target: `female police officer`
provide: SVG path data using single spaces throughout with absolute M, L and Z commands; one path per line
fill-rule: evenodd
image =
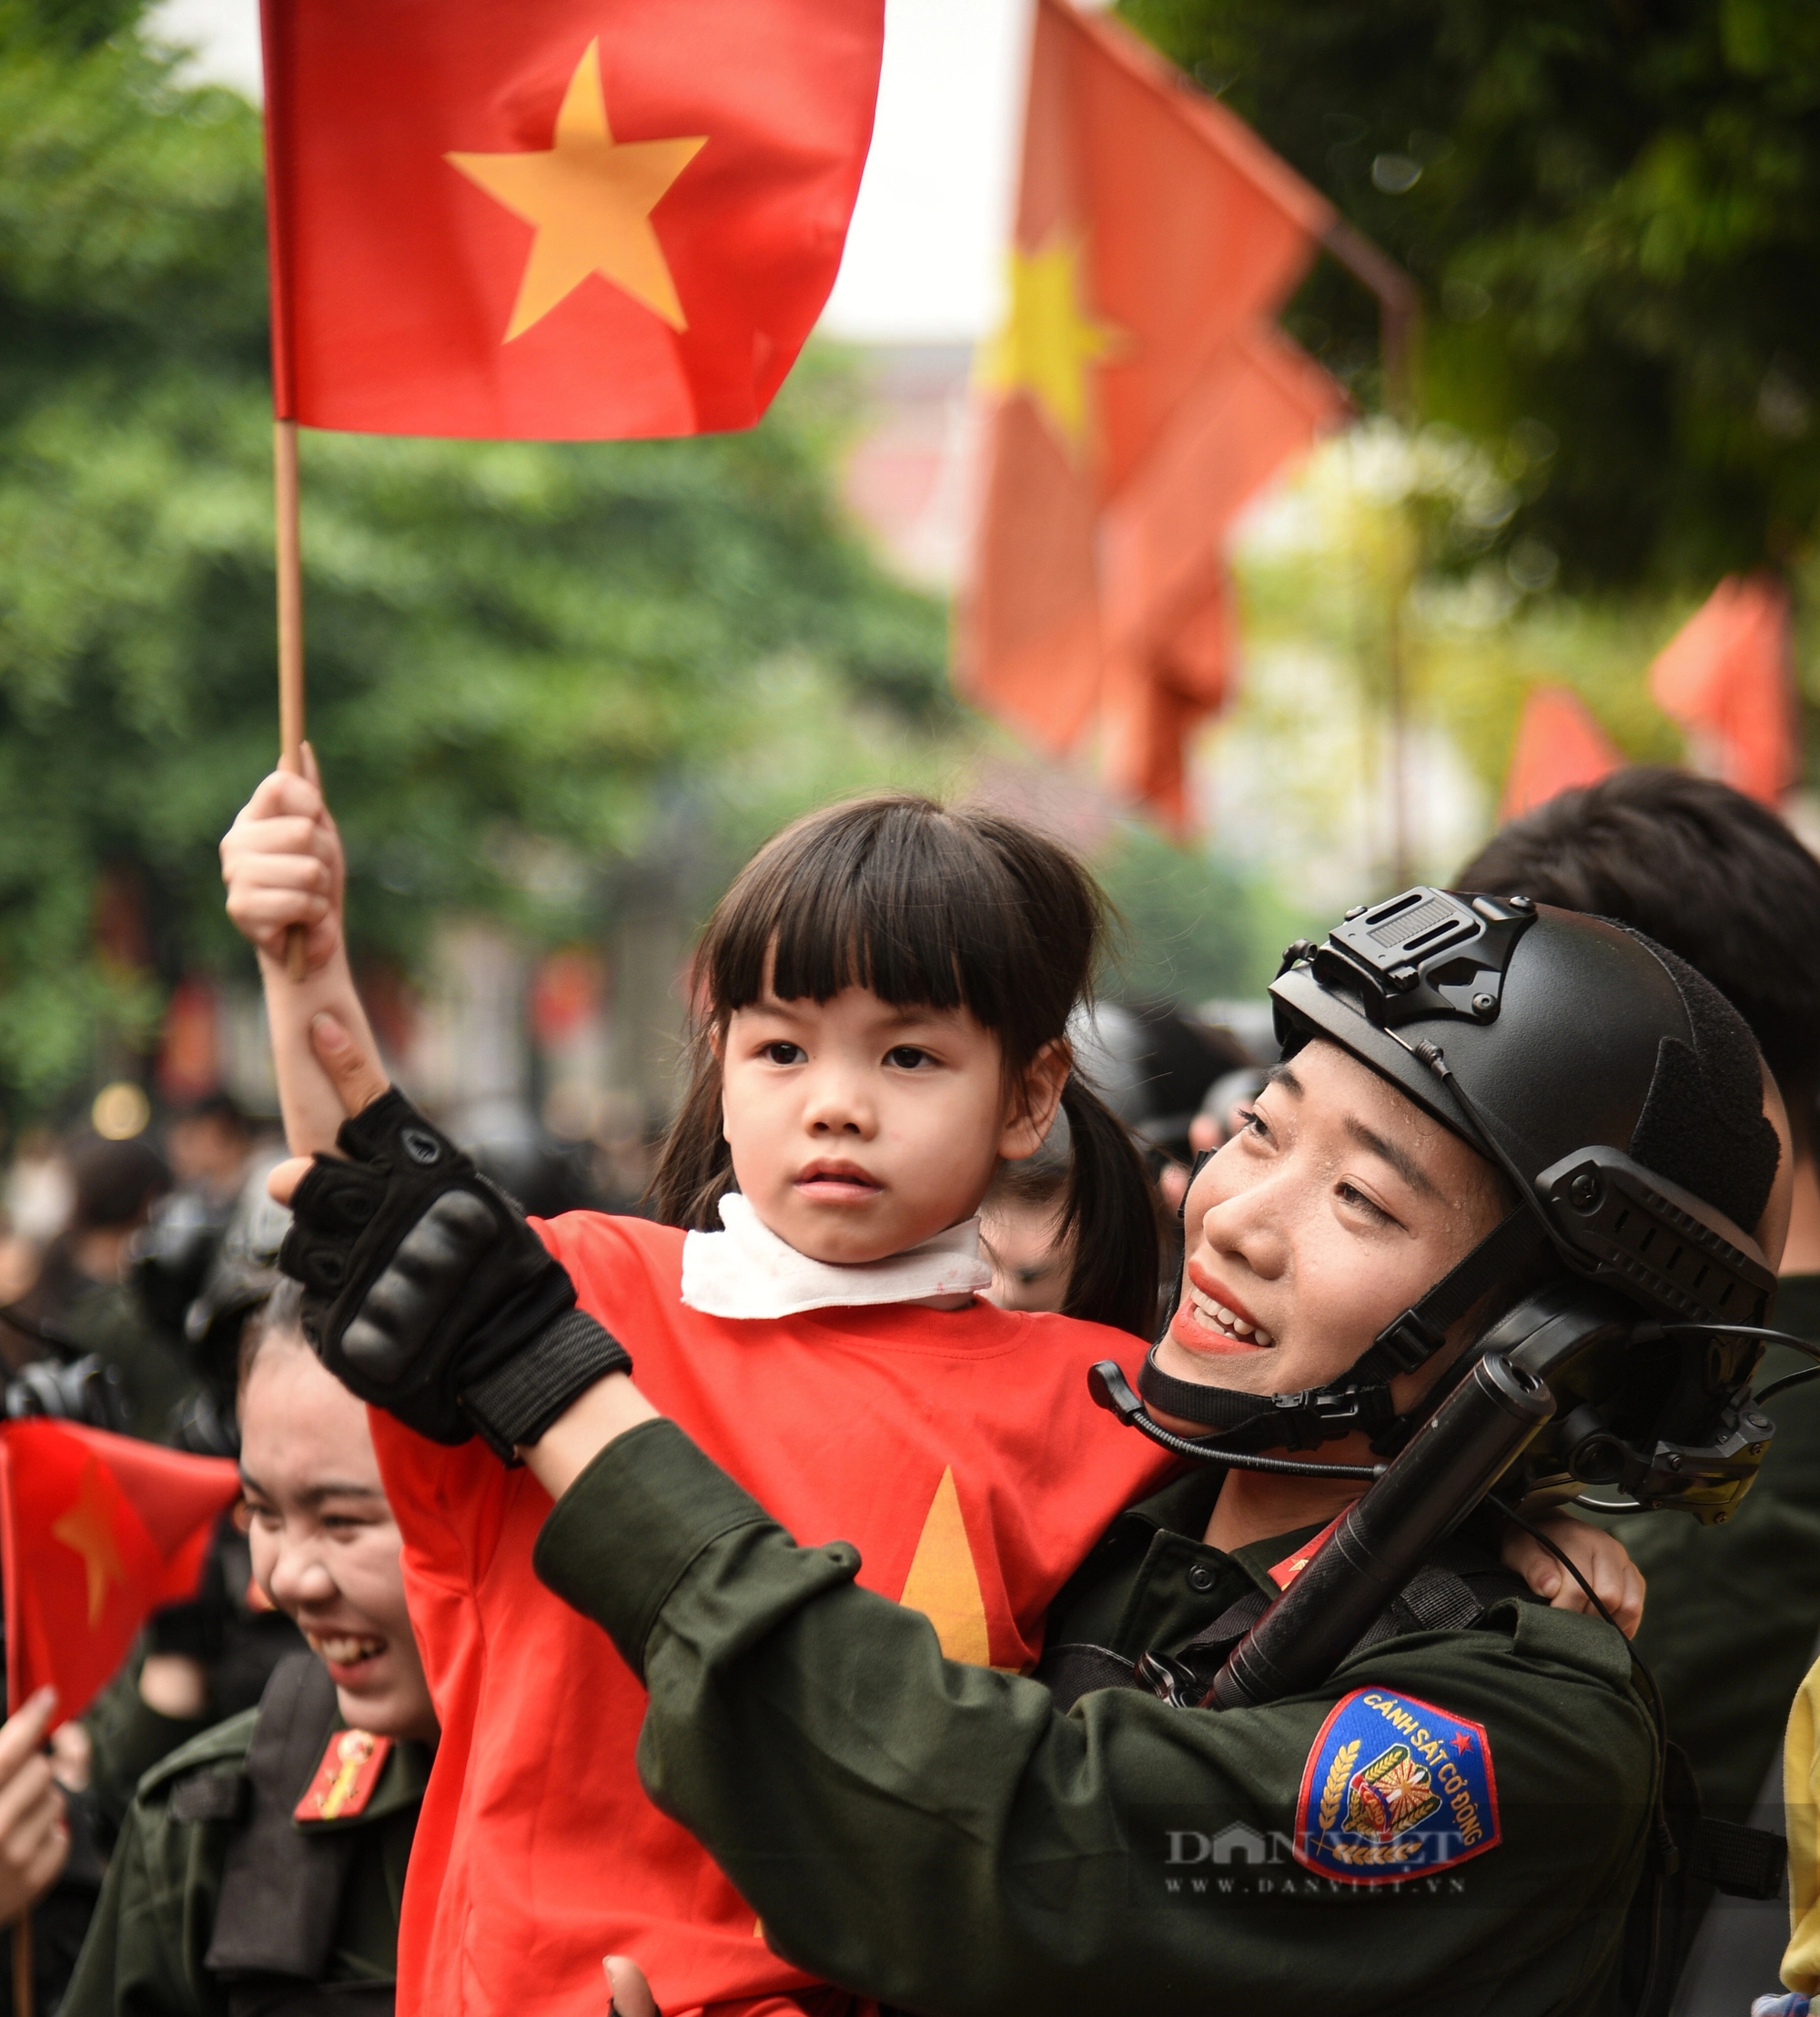
M 285 1283 L 248 1336 L 241 1377 L 242 1465 L 255 1576 L 268 1598 L 298 1620 L 311 1646 L 278 1667 L 259 1706 L 195 1738 L 146 1775 L 127 1816 L 66 2002 L 63 2017 L 238 2017 L 389 2016 L 403 1877 L 437 1728 L 404 1604 L 399 1535 L 384 1498 L 363 1408 L 312 1358 L 297 1328 L 297 1292 Z
M 367 1393 L 440 1391 L 456 1416 L 469 1379 L 513 1364 L 524 1458 L 560 1501 L 539 1546 L 540 1574 L 605 1627 L 652 1693 L 639 1762 L 654 1798 L 702 1837 L 759 1912 L 767 1938 L 807 1969 L 887 2002 L 940 2012 L 1286 2007 L 1536 2012 L 1622 2007 L 1626 1917 L 1654 1850 L 1659 1741 L 1621 1638 L 1600 1621 L 1524 1604 L 1482 1538 L 1462 1531 L 1335 1667 L 1278 1698 L 1223 1710 L 1178 1707 L 1196 1651 L 1229 1643 L 1307 1564 L 1373 1453 L 1415 1440 L 1426 1394 L 1480 1330 L 1530 1292 L 1592 1275 L 1653 1310 L 1700 1309 L 1698 1282 L 1768 1281 L 1743 1223 L 1775 1249 L 1778 1150 L 1748 1031 L 1699 977 L 1616 927 L 1523 905 L 1465 904 L 1417 891 L 1302 948 L 1276 988 L 1288 1057 L 1249 1125 L 1191 1187 L 1184 1302 L 1147 1369 L 1152 1405 L 1244 1455 L 1336 1444 L 1339 1462 L 1194 1473 L 1117 1522 L 1051 1616 L 1051 1635 L 1096 1646 L 1106 1679 L 1130 1679 L 1141 1655 L 1173 1700 L 1127 1686 L 1089 1691 L 1067 1708 L 1037 1682 L 944 1662 L 925 1620 L 855 1586 L 852 1547 L 802 1549 L 636 1394 L 607 1340 L 578 1352 L 574 1316 L 550 1326 L 532 1249 L 494 1217 L 472 1252 L 441 1188 L 364 1136 L 389 1191 L 385 1241 L 297 1197 L 300 1231 L 286 1262 L 338 1286 L 311 1313 L 318 1349 L 339 1371 L 353 1320 L 389 1344 L 352 1373 Z M 1609 1398 L 1589 1374 L 1568 1425 L 1582 1447 L 1654 1453 L 1676 1407 L 1704 1434 L 1737 1394 L 1756 1346 L 1681 1353 L 1658 1326 L 1659 1358 L 1607 1354 L 1630 1386 Z M 1691 1468 L 1723 1495 L 1749 1468 L 1690 1444 Z M 1694 1290 L 1659 1271 L 1697 1245 Z M 449 1188 L 472 1185 L 446 1156 Z

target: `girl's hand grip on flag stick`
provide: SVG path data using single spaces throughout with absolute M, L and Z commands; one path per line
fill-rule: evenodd
M 229 918 L 258 951 L 287 1139 L 294 1155 L 332 1150 L 344 1115 L 340 1097 L 310 1049 L 309 1022 L 323 1010 L 332 1011 L 375 1056 L 379 1051 L 359 1004 L 349 963 L 341 912 L 345 874 L 339 836 L 322 797 L 313 751 L 302 745 L 302 776 L 279 769 L 263 779 L 220 845 Z M 302 934 L 307 977 L 300 983 L 288 977 L 288 958 L 294 930 Z

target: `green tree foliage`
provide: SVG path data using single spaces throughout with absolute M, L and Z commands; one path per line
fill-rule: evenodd
M 1532 573 L 1556 555 L 1567 587 L 1708 587 L 1723 570 L 1794 561 L 1812 536 L 1820 502 L 1820 11 L 1800 0 L 1686 0 L 1677 5 L 1545 0 L 1120 0 L 1124 15 L 1233 107 L 1420 279 L 1431 309 L 1423 388 L 1425 410 L 1500 448 L 1517 492 L 1504 524 L 1454 527 L 1459 557 L 1527 540 Z M 1356 377 L 1375 350 L 1371 302 L 1325 263 L 1299 300 L 1290 326 L 1339 369 Z
M 186 88 L 133 27 L 133 0 L 0 0 L 0 1096 L 15 1108 L 43 1106 L 88 1076 L 102 1043 L 143 1036 L 177 972 L 235 957 L 221 909 L 213 845 L 275 753 L 273 569 L 260 137 L 257 114 L 230 92 Z M 350 847 L 356 935 L 369 949 L 409 958 L 435 906 L 505 907 L 552 931 L 587 929 L 603 897 L 602 866 L 686 826 L 687 853 L 715 857 L 718 768 L 784 770 L 754 696 L 780 663 L 825 721 L 864 714 L 913 742 L 944 711 L 942 613 L 931 601 L 885 583 L 838 522 L 827 471 L 854 393 L 837 364 L 809 360 L 758 430 L 686 442 L 551 445 L 306 436 L 302 452 L 311 728 Z M 151 954 L 143 966 L 97 949 L 94 912 L 102 887 L 142 892 Z

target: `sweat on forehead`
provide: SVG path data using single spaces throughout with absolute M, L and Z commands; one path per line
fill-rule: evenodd
M 1075 1003 L 1089 988 L 1103 927 L 1104 904 L 1091 878 L 1066 850 L 1011 819 L 979 810 L 946 808 L 917 796 L 894 795 L 834 807 L 799 822 L 761 849 L 718 906 L 703 935 L 695 967 L 699 991 L 717 1021 L 772 993 L 780 998 L 826 1001 L 851 987 L 865 988 L 893 1006 L 966 1009 L 1000 1038 L 1008 1058 L 1021 1062 L 1064 1031 Z

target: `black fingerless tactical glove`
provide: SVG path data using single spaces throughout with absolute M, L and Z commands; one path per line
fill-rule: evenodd
M 341 1128 L 337 1143 L 346 1160 L 318 1155 L 292 1199 L 293 1223 L 279 1253 L 279 1268 L 303 1284 L 302 1328 L 319 1358 L 354 1394 L 439 1443 L 460 1444 L 476 1430 L 509 1462 L 515 1445 L 533 1443 L 581 1392 L 608 1372 L 631 1370 L 630 1355 L 598 1323 L 577 1309 L 574 1285 L 513 1203 L 394 1088 Z

